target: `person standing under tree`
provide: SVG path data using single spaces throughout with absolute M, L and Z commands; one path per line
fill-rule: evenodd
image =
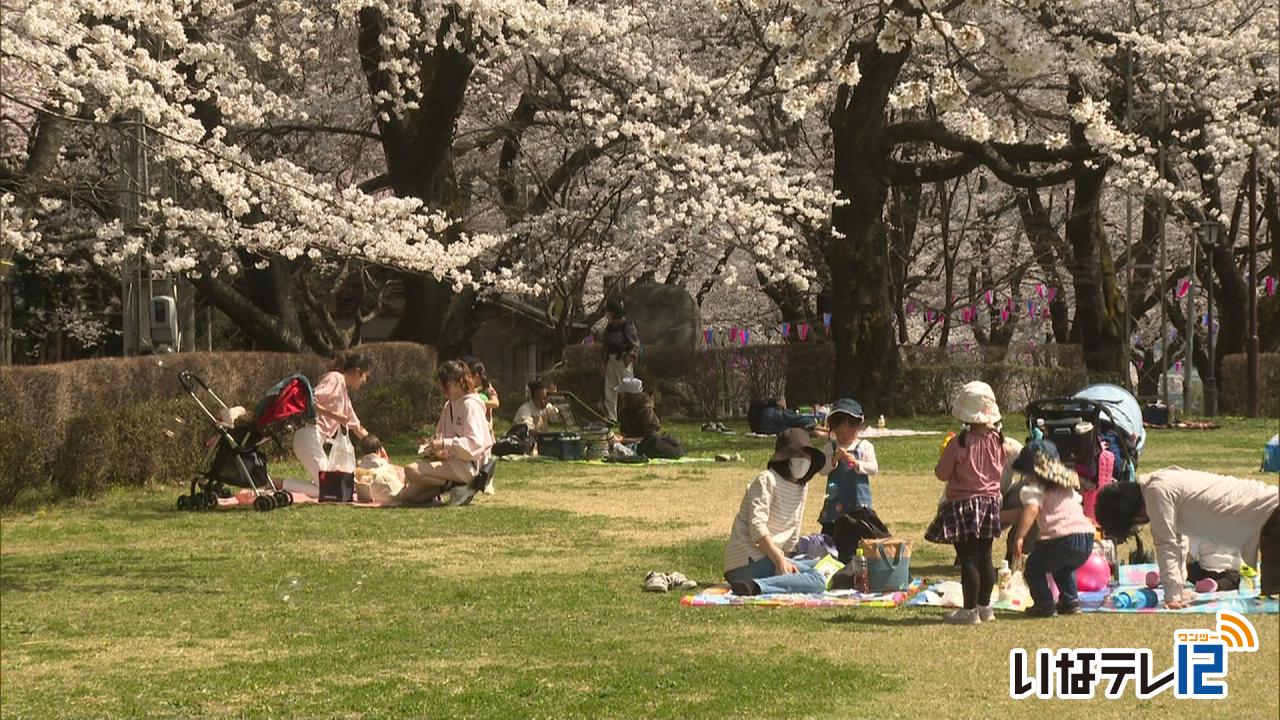
M 605 354 L 605 411 L 611 423 L 616 423 L 618 415 L 617 410 L 617 387 L 625 380 L 634 376 L 633 366 L 640 348 L 640 342 L 635 325 L 624 317 L 622 304 L 617 299 L 606 302 L 605 311 L 607 322 L 604 334 Z

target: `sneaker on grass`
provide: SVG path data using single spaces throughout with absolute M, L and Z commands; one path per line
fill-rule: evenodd
M 697 582 L 689 579 L 678 571 L 674 571 L 667 574 L 669 588 L 673 590 L 690 590 L 697 587 Z
M 666 574 L 656 571 L 651 571 L 646 576 L 643 586 L 645 591 L 652 592 L 667 592 L 670 588 L 669 580 Z
M 944 622 L 949 624 L 968 625 L 974 625 L 982 623 L 977 610 L 978 609 L 968 609 L 960 608 L 944 616 Z

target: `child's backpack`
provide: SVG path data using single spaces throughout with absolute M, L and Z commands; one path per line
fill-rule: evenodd
M 880 539 L 892 536 L 886 525 L 872 508 L 865 506 L 857 506 L 836 518 L 833 538 L 840 561 L 847 564 L 853 557 L 859 544 L 865 539 Z

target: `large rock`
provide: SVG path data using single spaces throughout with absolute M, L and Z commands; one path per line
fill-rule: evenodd
M 680 286 L 652 283 L 642 283 L 632 286 L 627 293 L 624 304 L 626 317 L 635 323 L 642 345 L 646 347 L 665 347 L 691 350 L 696 348 L 701 335 L 699 308 L 691 295 Z

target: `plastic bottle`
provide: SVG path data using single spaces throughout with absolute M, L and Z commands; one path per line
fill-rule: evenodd
M 1154 590 L 1145 588 L 1117 592 L 1112 598 L 1113 605 L 1118 609 L 1138 609 L 1155 607 L 1159 602 L 1159 594 Z
M 885 429 L 886 425 L 885 417 L 882 413 L 878 418 L 877 425 L 878 429 Z
M 1010 602 L 1009 589 L 1011 584 L 1012 572 L 1008 560 L 1002 560 L 1001 566 L 998 571 L 997 583 L 992 602 Z
M 853 589 L 858 592 L 864 594 L 869 592 L 869 574 L 867 562 L 865 558 L 863 549 L 859 548 L 856 552 L 856 557 L 852 560 L 853 572 Z
M 1243 563 L 1240 570 L 1240 580 L 1238 592 L 1241 594 L 1252 593 L 1258 588 L 1257 570 Z

